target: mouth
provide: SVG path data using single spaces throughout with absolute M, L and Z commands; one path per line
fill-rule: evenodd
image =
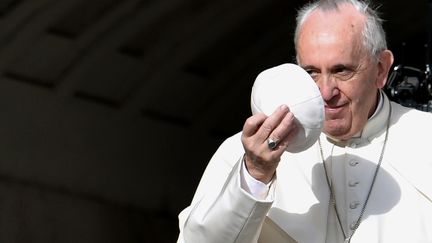
M 324 106 L 326 115 L 328 115 L 333 116 L 338 114 L 344 109 L 345 105 L 346 104 L 338 105 L 329 105 L 327 104 Z

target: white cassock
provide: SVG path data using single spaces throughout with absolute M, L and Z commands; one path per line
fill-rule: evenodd
M 403 242 L 432 243 L 432 161 L 430 141 L 432 137 L 432 114 L 405 108 L 395 103 L 391 103 L 382 91 L 377 109 L 361 132 L 348 141 L 343 143 L 332 140 L 321 134 L 322 155 L 319 143 L 312 144 L 320 134 L 316 132 L 322 125 L 323 109 L 319 91 L 310 76 L 301 68 L 292 64 L 284 64 L 265 71 L 259 74 L 252 90 L 251 104 L 253 112 L 263 112 L 269 115 L 281 103 L 287 104 L 304 128 L 294 143 L 282 157 L 276 172 L 276 179 L 267 187 L 253 181 L 246 171 L 242 162 L 244 151 L 238 134 L 226 140 L 212 158 L 201 180 L 190 206 L 179 215 L 180 231 L 178 242 L 195 243 L 210 242 L 261 242 L 270 243 L 287 242 L 318 243 L 322 242 L 333 243 L 344 241 L 343 234 L 349 235 L 354 232 L 351 242 L 386 243 Z M 334 191 L 337 213 L 330 201 L 330 192 L 324 169 L 324 162 Z M 373 187 L 372 182 L 383 150 L 383 157 Z M 385 141 L 387 124 L 389 124 L 388 141 Z M 362 213 L 361 223 L 357 229 L 356 223 Z M 258 192 L 254 188 L 262 187 Z M 370 192 L 369 201 L 365 202 Z M 392 120 L 388 123 L 389 114 Z
M 406 108 L 390 101 L 384 94 L 381 107 L 369 121 L 359 137 L 352 139 L 343 145 L 337 145 L 322 134 L 320 140 L 322 144 L 324 156 L 335 188 L 336 201 L 342 224 L 345 230 L 350 231 L 351 225 L 358 217 L 367 194 L 378 161 L 385 137 L 386 122 L 391 104 L 392 112 L 388 140 L 380 169 L 361 223 L 352 238 L 351 243 L 393 243 L 397 242 L 424 243 L 432 243 L 432 142 L 432 113 L 428 113 Z M 284 153 L 277 169 L 277 175 L 271 186 L 267 200 L 258 200 L 241 188 L 242 157 L 244 153 L 239 133 L 225 141 L 214 155 L 204 173 L 190 206 L 181 212 L 179 216 L 180 233 L 178 242 L 197 243 L 263 242 L 268 243 L 288 242 L 315 243 L 325 242 L 332 243 L 343 240 L 339 225 L 336 220 L 333 208 L 329 204 L 329 190 L 326 181 L 318 143 L 300 153 Z

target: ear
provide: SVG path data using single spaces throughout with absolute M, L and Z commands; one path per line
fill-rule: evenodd
M 385 50 L 380 53 L 379 59 L 377 64 L 378 66 L 378 73 L 376 81 L 376 84 L 378 88 L 383 88 L 386 84 L 389 73 L 389 71 L 393 63 L 394 59 L 392 52 L 389 50 Z

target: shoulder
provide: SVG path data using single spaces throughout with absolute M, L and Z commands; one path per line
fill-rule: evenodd
M 241 138 L 242 132 L 239 132 L 229 137 L 223 141 L 224 142 L 220 145 L 219 149 L 224 148 L 228 148 L 233 150 L 237 150 L 240 148 L 242 148 Z
M 432 133 L 432 112 L 426 112 L 402 106 L 402 105 L 392 102 L 392 125 L 396 128 L 402 128 L 405 130 L 407 129 L 412 132 L 415 131 L 421 131 L 428 134 Z
M 412 108 L 408 108 L 392 102 L 392 123 L 389 132 L 389 142 L 395 150 L 394 153 L 403 156 L 407 156 L 412 159 L 415 158 L 419 161 L 427 161 L 431 164 L 430 153 L 430 140 L 432 140 L 432 113 L 420 111 Z
M 415 109 L 404 107 L 396 103 L 392 103 L 393 115 L 391 128 L 389 134 L 388 149 L 386 153 L 388 160 L 397 171 L 399 173 L 424 196 L 432 198 L 432 187 L 430 183 L 430 177 L 432 173 L 432 161 L 430 143 L 432 139 L 432 113 L 420 111 Z
M 239 158 L 241 158 L 244 153 L 244 149 L 241 140 L 241 132 L 239 132 L 230 137 L 229 137 L 223 141 L 213 156 L 211 161 L 213 162 L 222 163 L 226 164 L 229 167 L 233 167 L 236 162 L 237 162 Z

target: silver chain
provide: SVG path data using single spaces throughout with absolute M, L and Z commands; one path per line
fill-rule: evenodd
M 388 138 L 390 124 L 391 112 L 392 114 L 391 104 L 389 104 L 390 109 L 389 114 L 387 119 L 386 132 L 385 139 L 382 148 L 378 163 L 375 170 L 371 185 L 364 203 L 359 216 L 351 232 L 347 235 L 341 222 L 340 216 L 337 209 L 335 194 L 333 186 L 327 170 L 322 147 L 320 139 L 318 139 L 318 142 L 322 161 L 326 178 L 327 184 L 329 188 L 330 194 L 329 202 L 333 207 L 335 211 L 337 219 L 343 235 L 345 243 L 350 243 L 352 237 L 359 226 L 361 222 L 373 188 L 376 179 L 381 165 L 384 154 L 385 149 Z

